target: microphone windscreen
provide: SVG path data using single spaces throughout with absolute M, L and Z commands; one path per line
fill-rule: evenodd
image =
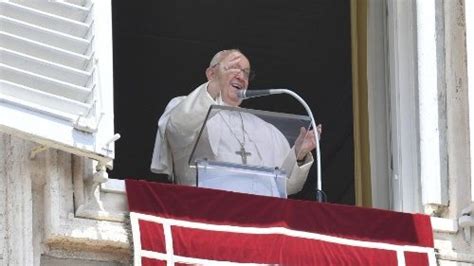
M 237 93 L 238 98 L 244 100 L 242 99 L 246 99 L 246 92 L 247 90 L 245 89 L 241 89 L 243 90 L 239 90 Z

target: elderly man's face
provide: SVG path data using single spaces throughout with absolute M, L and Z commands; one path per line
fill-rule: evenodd
M 245 56 L 238 52 L 233 52 L 226 56 L 219 64 L 215 66 L 215 72 L 211 81 L 217 83 L 215 84 L 221 88 L 221 96 L 223 101 L 228 104 L 232 106 L 237 106 L 241 104 L 241 99 L 236 95 L 239 90 L 247 89 L 249 83 L 250 63 L 248 59 Z

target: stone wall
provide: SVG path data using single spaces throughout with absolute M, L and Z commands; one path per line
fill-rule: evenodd
M 129 265 L 131 256 L 129 236 L 124 217 L 127 210 L 125 194 L 119 193 L 108 197 L 110 202 L 104 204 L 114 211 L 98 214 L 99 219 L 84 218 L 76 214 L 77 205 L 74 191 L 82 190 L 83 198 L 88 196 L 92 183 L 82 182 L 92 178 L 84 178 L 84 176 L 92 176 L 92 162 L 55 149 L 49 149 L 37 154 L 34 158 L 30 158 L 30 152 L 36 144 L 8 135 L 0 134 L 0 240 L 0 257 L 3 265 L 63 265 L 67 264 L 72 265 Z M 74 182 L 74 172 L 78 172 L 78 166 L 84 166 L 81 171 L 80 182 Z

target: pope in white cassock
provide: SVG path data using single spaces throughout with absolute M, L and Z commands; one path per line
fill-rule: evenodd
M 236 107 L 240 105 L 242 100 L 238 96 L 237 92 L 248 87 L 251 73 L 249 60 L 238 50 L 223 50 L 215 55 L 206 71 L 207 82 L 198 87 L 188 95 L 174 98 L 168 105 L 159 122 L 159 127 L 151 166 L 151 170 L 156 173 L 164 173 L 175 178 L 177 184 L 196 185 L 196 169 L 190 168 L 188 162 L 198 135 L 211 105 L 224 105 Z M 302 189 L 313 161 L 311 152 L 315 147 L 314 132 L 301 128 L 297 139 L 292 147 L 278 129 L 256 116 L 245 112 L 219 111 L 207 121 L 205 136 L 213 160 L 258 166 L 273 167 L 277 166 L 287 172 L 287 178 L 286 182 L 287 194 L 294 194 Z

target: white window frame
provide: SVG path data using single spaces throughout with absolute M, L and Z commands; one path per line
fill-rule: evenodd
M 390 175 L 389 168 L 390 164 L 389 125 L 389 103 L 388 92 L 387 59 L 386 12 L 387 9 L 385 1 L 375 0 L 368 0 L 367 11 L 367 67 L 368 101 L 369 131 L 370 146 L 369 144 L 370 159 L 372 207 L 387 209 L 391 209 Z
M 389 114 L 390 136 L 389 141 L 391 145 L 390 160 L 391 209 L 399 211 L 414 212 L 421 211 L 419 172 L 418 166 L 419 160 L 418 133 L 417 86 L 416 39 L 415 2 L 410 0 L 405 1 L 387 1 L 388 66 Z
M 447 117 L 438 116 L 440 107 L 439 94 L 442 89 L 439 74 L 442 68 L 438 53 L 435 16 L 437 7 L 433 1 L 408 0 L 404 1 L 377 1 L 369 0 L 368 5 L 368 48 L 369 120 L 373 206 L 408 212 L 426 212 L 426 206 L 442 206 L 447 204 L 447 156 L 445 143 L 440 143 L 446 133 L 440 126 Z M 380 43 L 384 43 L 385 55 L 381 50 Z
M 368 66 L 368 93 L 371 175 L 372 207 L 383 208 L 399 211 L 416 212 L 421 210 L 420 203 L 418 161 L 418 140 L 416 83 L 416 35 L 406 33 L 409 32 L 416 33 L 414 18 L 414 1 L 390 1 L 368 0 L 368 40 L 367 44 Z

